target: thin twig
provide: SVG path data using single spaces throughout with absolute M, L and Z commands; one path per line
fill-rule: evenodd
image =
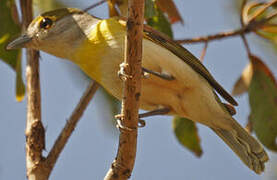
M 208 42 L 221 39 L 228 38 L 236 36 L 241 36 L 242 34 L 246 35 L 245 34 L 256 31 L 258 28 L 266 24 L 271 18 L 277 16 L 274 14 L 273 13 L 270 17 L 263 20 L 261 20 L 257 22 L 252 22 L 246 25 L 239 29 L 231 31 L 226 32 L 222 32 L 217 34 L 192 38 L 180 40 L 174 40 L 178 43 L 185 44 L 199 43 Z
M 207 51 L 208 46 L 208 42 L 205 42 L 201 55 L 199 59 L 202 63 L 203 61 Z
M 106 2 L 108 0 L 102 0 L 96 3 L 91 5 L 83 10 L 84 11 L 86 12 L 102 4 Z
M 176 42 L 183 44 L 200 43 L 216 40 L 237 36 L 241 34 L 248 33 L 250 32 L 249 29 L 245 28 L 241 29 L 240 29 L 232 31 L 224 32 L 212 35 L 198 37 L 194 38 L 190 38 L 181 40 L 176 40 Z
M 41 180 L 47 179 L 41 171 L 42 171 L 41 165 L 44 159 L 42 152 L 45 147 L 45 133 L 43 125 L 41 121 L 41 103 L 40 92 L 39 69 L 39 52 L 31 49 L 27 49 L 27 65 L 26 69 L 27 89 L 27 110 L 26 133 L 25 131 L 26 137 L 26 163 L 27 175 L 28 179 L 43 179 Z M 23 30 L 25 31 L 27 27 L 32 20 L 33 17 L 32 12 L 32 0 L 20 0 L 20 4 L 22 15 L 22 20 Z
M 254 19 L 262 13 L 268 8 L 274 4 L 277 3 L 277 0 L 273 0 L 267 4 L 262 8 L 255 13 L 248 22 L 250 22 L 246 25 L 245 26 L 242 19 L 242 10 L 241 13 L 241 24 L 243 24 L 244 26 L 241 28 L 236 30 L 225 32 L 220 33 L 212 35 L 204 36 L 193 38 L 186 39 L 180 40 L 176 40 L 176 42 L 184 44 L 183 43 L 189 44 L 192 43 L 200 43 L 213 41 L 236 36 L 240 35 L 240 36 L 257 30 L 257 29 L 265 24 L 273 18 L 277 16 L 276 12 L 275 12 L 270 15 L 265 19 L 255 22 Z M 243 1 L 242 5 L 242 9 L 245 6 L 246 2 L 247 1 Z
M 247 41 L 247 40 L 243 34 L 242 33 L 241 37 L 243 41 L 245 47 L 248 55 L 251 55 L 251 53 L 249 45 Z
M 59 156 L 62 151 L 80 119 L 83 114 L 89 103 L 93 97 L 99 86 L 97 82 L 92 81 L 85 91 L 78 104 L 75 108 L 72 114 L 58 137 L 55 142 L 47 157 L 45 161 L 45 165 L 47 170 L 48 176 L 49 177 L 52 170 Z
M 241 7 L 240 20 L 242 28 L 242 29 L 246 27 L 247 25 L 244 24 L 243 19 L 243 10 L 247 2 L 247 0 L 243 0 Z M 248 54 L 249 56 L 251 53 L 250 48 L 248 44 L 247 40 L 245 36 L 246 35 L 242 33 L 241 35 L 240 35 L 243 41 L 245 47 Z M 253 22 L 253 19 L 249 21 L 249 23 Z
M 136 154 L 137 140 L 138 117 L 139 101 L 141 85 L 142 67 L 141 68 L 142 52 L 143 24 L 144 16 L 144 0 L 129 0 L 128 5 L 127 36 L 126 41 L 127 44 L 125 50 L 125 58 L 124 62 L 121 67 L 123 74 L 123 92 L 122 107 L 120 123 L 120 133 L 118 150 L 117 155 L 109 170 L 106 175 L 105 180 L 123 180 L 128 179 L 131 175 L 134 166 Z

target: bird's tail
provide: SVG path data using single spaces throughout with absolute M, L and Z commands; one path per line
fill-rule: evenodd
M 261 144 L 255 139 L 238 123 L 232 118 L 232 120 L 233 128 L 232 126 L 233 131 L 221 129 L 217 129 L 213 128 L 212 129 L 219 137 L 223 139 L 226 144 L 232 149 L 247 166 L 258 174 L 260 174 L 264 169 L 264 163 L 268 160 L 268 156 Z

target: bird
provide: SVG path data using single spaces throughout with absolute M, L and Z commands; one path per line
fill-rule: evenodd
M 241 126 L 232 116 L 234 113 L 234 106 L 238 105 L 234 98 L 215 80 L 211 74 L 195 56 L 182 46 L 171 39 L 167 36 L 145 25 L 143 35 L 142 66 L 144 72 L 149 72 L 148 76 L 142 79 L 142 83 L 140 101 L 140 109 L 148 111 L 159 111 L 164 112 L 169 115 L 177 115 L 207 126 L 213 130 L 235 153 L 242 161 L 245 165 L 258 174 L 262 173 L 269 158 L 262 145 Z M 101 19 L 79 9 L 75 8 L 62 8 L 43 13 L 34 19 L 29 25 L 25 33 L 8 44 L 5 49 L 29 48 L 43 51 L 58 57 L 69 60 L 78 66 L 91 78 L 97 82 L 113 96 L 120 100 L 122 99 L 122 83 L 118 75 L 119 67 L 124 58 L 124 51 L 126 31 L 126 22 L 122 18 L 116 17 L 105 19 Z M 229 104 L 224 103 L 220 100 L 219 95 L 223 97 Z

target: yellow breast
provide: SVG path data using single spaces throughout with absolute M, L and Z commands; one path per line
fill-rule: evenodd
M 118 62 L 115 60 L 123 58 L 123 50 L 125 31 L 125 27 L 120 24 L 116 19 L 112 18 L 111 19 L 103 20 L 98 23 L 92 30 L 85 41 L 81 44 L 79 48 L 75 51 L 73 59 L 74 63 L 78 64 L 82 70 L 86 72 L 88 76 L 89 76 L 98 82 L 101 82 L 103 79 L 103 73 L 107 72 L 111 72 L 111 70 L 118 67 Z

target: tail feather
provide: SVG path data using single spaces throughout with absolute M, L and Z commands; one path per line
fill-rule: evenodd
M 222 129 L 218 129 L 212 128 L 213 131 L 234 151 L 247 166 L 258 174 L 259 174 L 264 171 L 264 163 L 269 160 L 268 159 L 268 155 L 267 154 L 260 143 L 254 138 L 242 127 L 233 119 L 232 118 L 233 126 L 233 131 Z

